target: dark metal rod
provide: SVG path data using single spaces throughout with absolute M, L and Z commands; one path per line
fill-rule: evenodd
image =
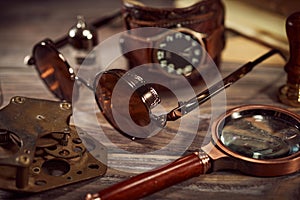
M 222 80 L 218 82 L 209 88 L 205 90 L 199 94 L 195 97 L 183 103 L 176 108 L 171 111 L 167 114 L 167 121 L 174 121 L 180 118 L 184 115 L 190 112 L 200 105 L 202 104 L 214 96 L 228 87 L 229 87 L 234 83 L 243 77 L 248 73 L 257 65 L 263 61 L 276 53 L 282 54 L 281 53 L 278 49 L 273 49 L 268 52 L 256 59 L 256 60 L 248 62 Z

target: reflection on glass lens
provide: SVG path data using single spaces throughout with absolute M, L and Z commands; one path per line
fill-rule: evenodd
M 101 108 L 103 113 L 114 126 L 119 127 L 115 121 L 112 111 L 112 107 L 117 111 L 119 115 L 126 116 L 128 111 L 132 119 L 137 125 L 141 126 L 145 126 L 150 123 L 149 112 L 147 108 L 141 98 L 137 92 L 132 92 L 132 87 L 120 77 L 124 75 L 125 71 L 118 70 L 112 70 L 101 75 L 101 76 L 95 90 L 97 102 L 98 102 Z M 132 93 L 129 103 L 129 107 L 127 106 L 128 102 L 124 102 L 123 97 Z M 120 82 L 120 87 L 118 91 L 114 91 L 114 90 L 116 85 L 119 80 Z M 112 96 L 113 92 L 116 92 L 113 94 L 117 95 L 112 103 Z M 125 121 L 122 125 L 126 125 Z
M 299 150 L 300 139 L 299 122 L 290 116 L 285 114 L 270 110 L 260 110 L 249 110 L 238 112 L 234 112 L 233 114 L 226 118 L 224 126 L 222 130 L 219 129 L 220 139 L 224 145 L 234 152 L 247 157 L 258 159 L 268 159 L 281 158 L 298 152 Z
M 58 98 L 62 100 L 66 100 L 71 103 L 72 99 L 72 95 L 74 82 L 71 78 L 73 74 L 72 68 L 70 68 L 58 51 L 55 48 L 50 40 L 46 40 L 35 46 L 33 54 L 35 61 L 36 68 L 40 75 L 40 77 L 45 83 L 50 91 Z
M 125 74 L 126 71 L 119 69 L 114 69 L 98 74 L 95 80 L 95 94 L 96 100 L 103 114 L 113 127 L 120 131 L 126 135 L 132 138 L 146 138 L 156 131 L 161 129 L 160 123 L 157 123 L 157 119 L 151 116 L 150 108 L 146 104 L 148 100 L 144 95 L 144 92 L 149 90 L 148 85 L 143 85 L 140 87 L 136 88 L 137 82 L 141 79 L 130 79 L 131 75 Z M 129 97 L 128 101 L 123 97 Z

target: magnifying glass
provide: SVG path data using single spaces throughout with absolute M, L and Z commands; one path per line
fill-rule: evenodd
M 174 121 L 189 113 L 212 97 L 230 86 L 248 73 L 258 64 L 276 53 L 281 53 L 277 50 L 273 49 L 253 61 L 249 62 L 245 64 L 222 80 L 190 99 L 184 102 L 181 102 L 179 106 L 170 111 L 166 114 L 157 115 L 152 112 L 152 109 L 158 105 L 161 100 L 158 94 L 151 84 L 146 83 L 141 76 L 126 71 L 121 69 L 114 69 L 99 73 L 95 79 L 93 89 L 94 87 L 96 101 L 103 114 L 113 127 L 125 135 L 133 139 L 140 138 L 148 138 L 166 126 L 167 121 Z M 124 97 L 129 97 L 129 106 L 124 106 L 124 102 L 128 103 Z
M 236 170 L 250 175 L 267 177 L 284 175 L 296 172 L 300 170 L 300 117 L 296 114 L 284 109 L 272 106 L 262 105 L 249 105 L 237 107 L 231 110 L 219 117 L 214 123 L 212 127 L 212 137 L 211 142 L 197 151 L 182 157 L 169 164 L 148 172 L 143 173 L 105 189 L 95 194 L 87 194 L 86 200 L 97 199 L 105 200 L 112 199 L 116 200 L 128 197 L 133 200 L 141 198 L 196 176 L 210 172 L 229 169 Z

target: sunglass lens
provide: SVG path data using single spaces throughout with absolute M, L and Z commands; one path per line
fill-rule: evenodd
M 103 114 L 110 123 L 114 127 L 127 135 L 132 137 L 143 138 L 149 135 L 148 131 L 152 131 L 149 129 L 147 129 L 151 121 L 149 114 L 149 110 L 143 101 L 140 95 L 130 87 L 130 84 L 125 80 L 121 78 L 125 73 L 125 71 L 116 69 L 107 71 L 96 77 L 95 90 L 96 100 Z M 124 97 L 129 97 L 129 100 L 124 100 Z
M 40 78 L 44 81 L 48 88 L 57 98 L 71 102 L 72 100 L 72 96 L 74 81 L 72 78 L 73 75 L 73 71 L 68 64 L 61 55 L 56 49 L 51 41 L 45 41 L 35 46 L 33 51 L 33 55 L 35 62 L 36 68 L 40 75 Z

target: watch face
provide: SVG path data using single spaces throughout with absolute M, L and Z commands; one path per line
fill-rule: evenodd
M 203 55 L 203 51 L 201 45 L 195 37 L 190 34 L 185 33 L 181 32 L 173 32 L 163 37 L 163 39 L 159 41 L 157 48 L 154 52 L 154 61 L 158 63 L 161 68 L 170 74 L 179 75 L 189 76 L 195 68 L 199 66 L 201 62 Z

